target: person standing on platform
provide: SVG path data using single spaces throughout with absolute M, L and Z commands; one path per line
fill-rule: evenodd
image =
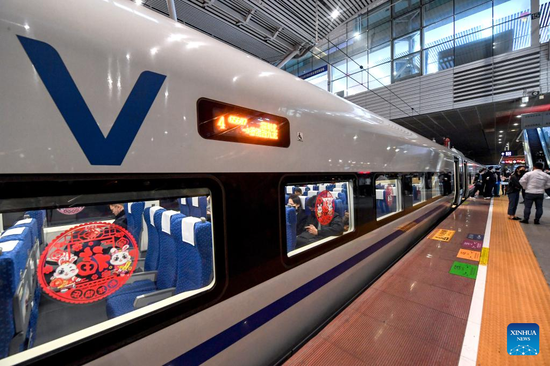
M 494 186 L 493 192 L 493 196 L 498 197 L 500 197 L 500 188 L 501 178 L 500 167 L 497 167 L 495 172 L 496 180 Z
M 486 171 L 483 176 L 484 186 L 485 184 L 484 191 L 484 199 L 491 199 L 492 197 L 492 193 L 495 185 L 496 179 L 493 169 L 493 167 L 489 167 L 487 171 Z
M 511 174 L 509 169 L 505 169 L 503 173 L 503 177 L 502 181 L 506 184 L 501 184 L 502 192 L 503 196 L 507 194 L 507 186 L 509 183 L 509 179 L 510 181 Z
M 507 194 L 509 199 L 508 212 L 508 219 L 513 220 L 521 220 L 521 218 L 515 216 L 519 200 L 520 193 L 523 188 L 520 183 L 520 178 L 524 175 L 525 171 L 525 167 L 519 165 L 514 172 L 510 177 L 508 183 Z
M 536 211 L 534 223 L 536 224 L 540 224 L 540 219 L 543 213 L 543 203 L 545 190 L 550 188 L 550 176 L 542 171 L 543 163 L 538 162 L 534 164 L 534 170 L 526 174 L 520 179 L 520 183 L 525 190 L 525 199 L 524 218 L 519 222 L 528 224 L 532 206 L 534 201 L 536 207 Z
M 473 192 L 471 195 L 474 199 L 476 194 L 479 191 L 482 195 L 483 193 L 483 187 L 484 189 L 483 180 L 483 175 L 485 171 L 484 167 L 480 169 L 478 173 L 475 174 L 474 183 L 474 187 Z

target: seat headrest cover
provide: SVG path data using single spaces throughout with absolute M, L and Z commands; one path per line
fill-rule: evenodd
M 2 251 L 3 252 L 9 252 L 13 250 L 17 245 L 20 242 L 17 240 L 11 240 L 9 241 L 8 241 L 0 243 L 0 248 Z
M 27 228 L 22 227 L 20 228 L 12 228 L 7 230 L 1 235 L 2 237 L 12 235 L 19 235 L 23 233 L 23 231 Z
M 162 213 L 161 226 L 162 231 L 168 234 L 171 234 L 170 227 L 170 219 L 172 215 L 179 213 L 177 212 L 172 210 L 168 210 Z
M 127 203 L 128 211 L 128 213 L 132 213 L 132 207 L 133 203 Z
M 163 207 L 157 206 L 152 206 L 149 213 L 150 215 L 150 224 L 154 226 L 154 215 L 156 211 L 162 208 Z
M 181 197 L 180 202 L 182 205 L 187 205 L 187 201 L 186 198 L 182 198 Z
M 32 223 L 30 222 L 34 219 L 30 218 L 28 218 L 26 219 L 20 220 L 15 223 L 14 226 L 18 225 Z
M 195 207 L 199 207 L 199 197 L 192 197 L 192 205 Z
M 182 240 L 194 246 L 195 244 L 194 226 L 196 222 L 201 222 L 201 219 L 194 217 L 186 217 L 182 219 Z

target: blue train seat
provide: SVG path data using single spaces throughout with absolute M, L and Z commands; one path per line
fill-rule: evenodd
M 160 213 L 159 234 L 159 240 L 160 246 L 158 271 L 136 273 L 128 280 L 132 282 L 124 286 L 112 295 L 107 298 L 106 308 L 108 319 L 125 314 L 133 310 L 135 300 L 139 296 L 155 292 L 156 291 L 169 289 L 175 287 L 177 271 L 176 247 L 174 239 L 171 234 L 171 224 L 174 220 L 185 217 L 178 212 L 164 210 L 164 212 L 155 212 L 155 220 L 158 224 L 157 218 Z
M 345 211 L 349 211 L 348 209 L 348 205 L 347 194 L 345 193 L 338 193 L 337 196 L 337 198 L 341 200 Z
M 190 214 L 189 210 L 190 204 L 190 198 L 181 198 L 179 199 L 180 213 L 186 216 L 189 216 Z
M 213 248 L 212 226 L 210 222 L 200 220 L 202 221 L 200 223 L 196 223 L 194 231 L 195 235 L 195 242 L 201 258 L 202 276 L 202 287 L 210 284 L 214 277 Z
M 205 196 L 200 196 L 198 197 L 191 197 L 191 202 L 189 210 L 190 210 L 190 216 L 197 217 L 197 218 L 206 217 L 207 197 Z
M 148 240 L 147 253 L 145 258 L 144 271 L 152 271 L 157 270 L 158 266 L 159 256 L 159 236 L 158 231 L 155 224 L 155 216 L 158 216 L 157 221 L 160 225 L 161 216 L 165 209 L 161 207 L 157 206 L 145 208 L 144 213 L 144 218 L 146 223 L 148 236 Z
M 344 217 L 345 211 L 344 206 L 341 200 L 339 199 L 335 199 L 334 202 L 334 208 L 336 213 L 343 219 Z
M 46 218 L 46 211 L 44 210 L 37 210 L 33 211 L 26 211 L 25 215 L 36 220 L 37 224 L 38 236 L 39 242 L 40 244 L 44 244 L 43 237 L 43 229 Z
M 2 280 L 0 284 L 0 358 L 16 353 L 26 348 L 26 341 L 29 330 L 29 322 L 32 309 L 35 303 L 34 298 L 36 286 L 36 262 L 38 254 L 38 245 L 34 245 L 31 228 L 25 227 L 7 229 L 0 237 L 0 276 Z
M 139 245 L 141 239 L 142 227 L 142 220 L 143 214 L 145 207 L 145 202 L 134 202 L 130 203 L 124 204 L 124 207 L 126 214 L 128 226 L 128 230 L 132 235 L 138 244 Z
M 297 218 L 296 211 L 294 207 L 286 207 L 286 233 L 287 253 L 293 251 L 296 246 L 296 232 Z
M 202 222 L 202 220 L 194 217 L 186 217 L 175 221 L 173 227 L 173 234 L 177 252 L 178 262 L 178 271 L 176 289 L 176 293 L 194 290 L 202 287 L 208 285 L 213 277 L 211 226 L 209 222 Z
M 32 244 L 35 245 L 38 241 L 39 243 L 39 237 L 37 220 L 32 218 L 28 218 L 17 221 L 11 228 L 26 227 L 30 228 L 31 232 L 31 236 Z
M 284 204 L 286 205 L 287 204 L 290 197 L 290 195 L 286 194 L 285 195 L 285 199 Z

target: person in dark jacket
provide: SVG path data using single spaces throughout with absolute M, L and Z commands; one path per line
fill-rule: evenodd
M 495 173 L 496 180 L 494 185 L 493 194 L 496 197 L 500 197 L 500 192 L 501 176 L 500 167 L 497 167 Z
M 115 220 L 113 223 L 122 227 L 127 230 L 127 220 L 123 204 L 117 203 L 115 204 L 111 204 L 110 207 L 111 212 L 115 215 Z
M 315 242 L 324 238 L 331 236 L 338 236 L 343 234 L 344 228 L 342 219 L 335 211 L 332 220 L 326 225 L 321 225 L 315 215 L 315 208 L 317 196 L 312 196 L 306 201 L 306 205 L 310 210 L 310 214 L 306 220 L 304 232 L 297 236 L 296 248 L 299 248 Z
M 297 218 L 296 225 L 296 234 L 297 236 L 304 232 L 307 218 L 307 216 L 302 206 L 300 198 L 298 194 L 294 194 L 289 197 L 288 206 L 294 207 L 296 211 Z
M 484 184 L 483 183 L 483 175 L 485 171 L 485 168 L 481 168 L 478 173 L 475 174 L 474 182 L 474 186 L 473 193 L 470 195 L 475 198 L 476 193 L 478 192 L 483 193 Z
M 491 199 L 493 190 L 496 182 L 496 178 L 493 169 L 493 167 L 489 167 L 487 171 L 483 174 L 483 181 L 485 186 L 484 191 L 484 198 L 487 199 Z
M 519 182 L 520 178 L 525 174 L 525 167 L 521 166 L 518 166 L 510 177 L 509 182 L 507 189 L 507 194 L 509 199 L 508 212 L 508 219 L 513 220 L 521 220 L 521 218 L 515 216 L 519 200 L 520 193 L 523 188 Z

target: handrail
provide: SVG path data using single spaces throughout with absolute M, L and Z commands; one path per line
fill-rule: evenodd
M 550 153 L 548 143 L 550 143 L 550 142 L 547 141 L 545 133 L 542 130 L 542 128 L 537 128 L 537 130 L 541 143 L 545 157 L 546 163 L 546 168 L 550 167 Z
M 533 163 L 531 154 L 530 150 L 529 141 L 528 137 L 527 130 L 523 130 L 523 141 L 525 157 L 527 168 L 529 169 L 533 167 Z

